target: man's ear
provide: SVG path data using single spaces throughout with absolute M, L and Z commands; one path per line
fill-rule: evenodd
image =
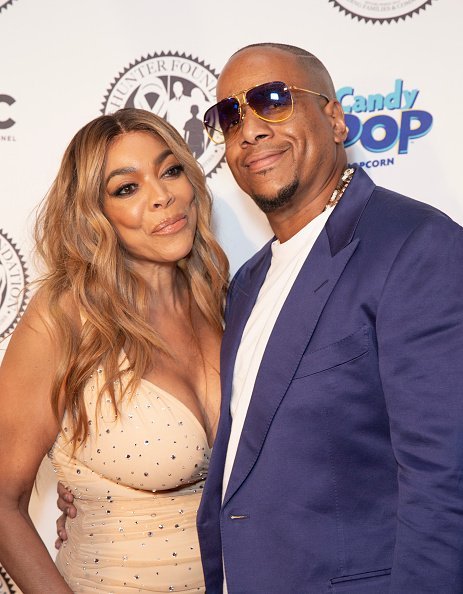
M 344 117 L 344 113 L 341 104 L 336 100 L 331 100 L 325 107 L 325 112 L 328 117 L 333 130 L 334 140 L 337 144 L 343 143 L 346 139 L 349 131 L 346 125 Z

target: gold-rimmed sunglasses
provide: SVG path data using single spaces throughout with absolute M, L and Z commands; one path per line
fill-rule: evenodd
M 204 115 L 203 124 L 210 139 L 216 144 L 220 144 L 230 140 L 237 131 L 244 117 L 243 105 L 247 105 L 257 117 L 265 121 L 276 123 L 284 121 L 292 115 L 294 108 L 294 101 L 292 91 L 300 91 L 324 98 L 328 103 L 330 99 L 324 94 L 307 89 L 289 85 L 280 81 L 274 81 L 252 87 L 222 100 L 207 110 Z

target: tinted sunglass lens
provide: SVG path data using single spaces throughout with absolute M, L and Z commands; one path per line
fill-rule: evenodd
M 261 117 L 269 121 L 279 121 L 284 119 L 291 114 L 292 106 L 292 100 L 291 93 L 287 86 L 282 82 L 273 82 L 260 85 L 248 91 L 246 96 L 249 106 Z
M 232 132 L 233 128 L 237 127 L 240 122 L 240 109 L 239 102 L 234 98 L 229 98 L 222 101 L 217 105 L 218 111 L 218 115 L 221 129 L 225 138 Z
M 228 98 L 223 100 L 205 112 L 204 123 L 207 130 L 213 141 L 218 143 L 223 142 L 225 138 L 229 137 L 233 129 L 240 123 L 240 110 L 238 101 L 233 98 Z
M 220 126 L 217 108 L 216 105 L 207 110 L 204 115 L 203 120 L 204 125 L 208 134 L 213 141 L 217 143 L 223 142 L 223 135 Z
M 291 92 L 284 82 L 277 81 L 259 85 L 246 91 L 240 92 L 245 94 L 246 102 L 259 118 L 272 122 L 282 122 L 292 114 L 293 104 Z M 242 119 L 242 115 L 239 102 L 235 97 L 228 97 L 206 111 L 204 118 L 204 124 L 209 135 L 214 142 L 219 144 L 232 137 L 238 129 Z

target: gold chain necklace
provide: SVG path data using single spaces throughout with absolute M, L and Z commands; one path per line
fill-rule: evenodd
M 353 177 L 355 170 L 354 168 L 346 168 L 342 174 L 338 183 L 336 187 L 326 205 L 324 211 L 328 208 L 334 207 L 340 200 L 348 186 Z

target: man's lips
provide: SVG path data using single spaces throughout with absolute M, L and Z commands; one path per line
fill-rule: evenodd
M 188 221 L 186 214 L 180 214 L 163 220 L 156 226 L 152 230 L 152 234 L 161 235 L 166 235 L 170 234 L 175 233 L 184 228 Z
M 282 157 L 285 153 L 287 149 L 278 149 L 276 150 L 264 151 L 252 154 L 246 157 L 244 161 L 244 167 L 248 169 L 250 172 L 255 173 L 268 169 L 274 166 Z

